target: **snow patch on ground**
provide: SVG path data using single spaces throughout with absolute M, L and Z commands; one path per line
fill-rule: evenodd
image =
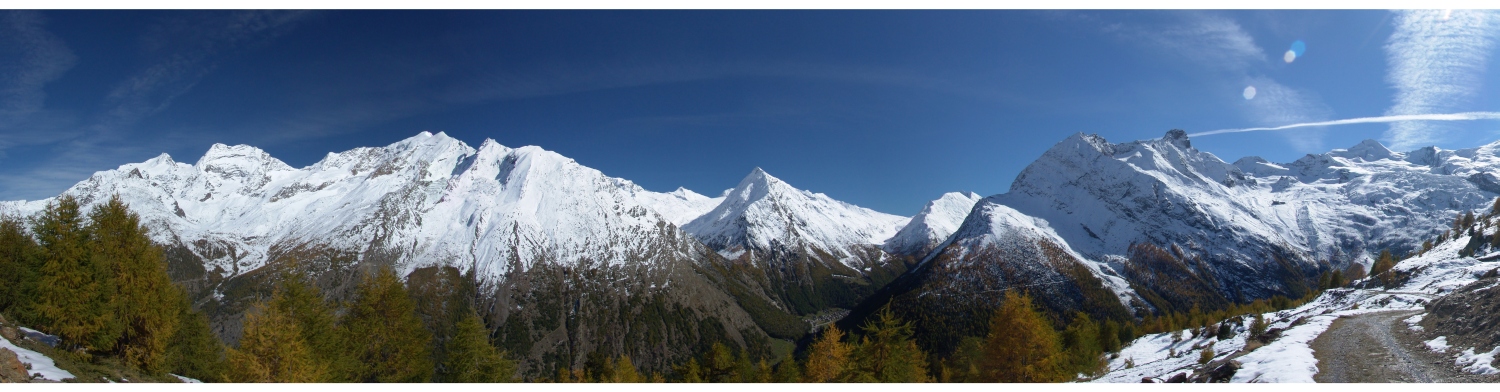
M 168 374 L 180 380 L 184 383 L 190 383 L 195 384 L 202 383 L 202 381 L 195 379 L 174 374 Z
M 20 361 L 31 365 L 30 373 L 35 374 L 40 374 L 44 379 L 54 381 L 60 381 L 75 377 L 72 373 L 58 368 L 53 360 L 43 354 L 17 346 L 3 337 L 0 337 L 0 348 L 6 348 L 16 353 Z
M 1500 346 L 1488 352 L 1478 353 L 1472 348 L 1467 349 L 1456 358 L 1455 364 L 1462 367 L 1464 371 L 1477 374 L 1500 374 L 1500 370 L 1492 366 L 1495 356 L 1500 353 Z
M 1450 347 L 1447 341 L 1446 336 L 1440 336 L 1424 343 L 1429 349 L 1435 352 L 1444 352 Z
M 1424 328 L 1418 324 L 1425 318 L 1426 313 L 1422 313 L 1403 320 L 1408 326 L 1411 330 L 1416 332 L 1420 332 L 1424 331 Z
M 1235 337 L 1224 340 L 1217 340 L 1211 333 L 1193 339 L 1188 331 L 1181 331 L 1181 341 L 1173 342 L 1173 333 L 1162 333 L 1150 335 L 1139 338 L 1120 352 L 1118 356 L 1111 359 L 1108 373 L 1092 382 L 1140 382 L 1144 377 L 1164 378 L 1174 374 L 1193 371 L 1197 366 L 1203 348 L 1211 343 L 1217 359 L 1241 350 L 1245 345 L 1247 333 L 1244 327 L 1237 327 Z

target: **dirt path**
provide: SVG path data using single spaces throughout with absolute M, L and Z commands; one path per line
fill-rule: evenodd
M 1318 365 L 1319 373 L 1314 377 L 1317 382 L 1347 383 L 1352 382 L 1471 382 L 1471 376 L 1458 371 L 1451 366 L 1452 360 L 1426 350 L 1421 346 L 1420 339 L 1409 331 L 1401 320 L 1419 313 L 1418 311 L 1394 311 L 1363 314 L 1339 318 L 1322 334 L 1311 343 Z

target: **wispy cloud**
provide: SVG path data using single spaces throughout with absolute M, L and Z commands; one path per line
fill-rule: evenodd
M 100 131 L 110 131 L 114 128 L 131 125 L 143 118 L 165 109 L 178 97 L 188 92 L 216 67 L 215 59 L 226 51 L 255 45 L 273 39 L 288 31 L 294 23 L 306 16 L 307 12 L 265 11 L 244 11 L 225 14 L 216 13 L 188 22 L 162 23 L 143 39 L 143 46 L 150 51 L 162 51 L 161 60 L 151 64 L 115 86 L 107 97 L 106 103 L 111 106 L 96 128 Z
M 227 55 L 263 44 L 289 31 L 308 12 L 258 11 L 179 13 L 158 21 L 149 33 L 140 38 L 141 50 L 152 60 L 114 85 L 103 99 L 103 106 L 98 114 L 72 125 L 69 132 L 41 131 L 34 129 L 8 131 L 6 122 L 0 125 L 0 152 L 10 145 L 31 145 L 49 152 L 43 157 L 25 162 L 7 162 L 10 166 L 0 177 L 0 199 L 36 199 L 56 195 L 96 171 L 111 168 L 121 163 L 139 161 L 182 145 L 186 140 L 135 130 L 135 124 L 168 108 L 175 100 L 191 91 Z M 10 14 L 0 20 L 4 28 L 27 33 L 15 35 L 24 48 L 36 53 L 32 71 L 17 73 L 26 76 L 0 81 L 7 88 L 0 92 L 1 116 L 46 111 L 40 86 L 60 76 L 75 60 L 60 40 L 42 30 L 36 15 Z
M 1394 31 L 1385 47 L 1389 68 L 1386 81 L 1397 91 L 1388 115 L 1408 115 L 1449 112 L 1467 109 L 1479 92 L 1486 66 L 1500 32 L 1500 17 L 1494 11 L 1437 10 L 1399 11 L 1394 18 Z M 1412 148 L 1440 141 L 1442 129 L 1431 122 L 1394 122 L 1384 136 L 1398 149 Z
M 1264 125 L 1322 120 L 1333 116 L 1333 110 L 1315 93 L 1283 84 L 1266 75 L 1268 68 L 1280 60 L 1278 55 L 1274 60 L 1236 20 L 1216 14 L 1197 12 L 1170 13 L 1170 18 L 1147 24 L 1114 23 L 1106 25 L 1104 30 L 1130 42 L 1144 43 L 1150 51 L 1164 54 L 1208 73 L 1217 86 L 1227 92 L 1224 96 L 1234 96 L 1247 86 L 1254 86 L 1258 91 L 1254 99 L 1234 101 L 1243 117 L 1253 124 Z M 1321 148 L 1321 134 L 1284 134 L 1295 149 L 1311 151 Z
M 1467 112 L 1463 113 L 1439 114 L 1397 115 L 1371 117 L 1367 117 L 1326 121 L 1298 123 L 1273 127 L 1230 129 L 1225 129 L 1189 134 L 1193 137 L 1230 133 L 1262 131 L 1275 131 L 1301 128 L 1335 126 L 1340 125 L 1376 123 L 1404 124 L 1409 123 L 1455 121 L 1500 120 L 1500 112 Z
M 77 58 L 63 41 L 45 29 L 45 20 L 38 13 L 25 11 L 0 12 L 0 158 L 8 148 L 52 140 L 58 136 L 25 131 L 24 125 L 36 122 L 35 115 L 45 108 L 46 94 L 44 88 L 47 84 L 58 79 L 75 65 Z
M 1221 72 L 1243 75 L 1252 71 L 1257 67 L 1269 64 L 1265 53 L 1241 27 L 1238 23 L 1231 19 L 1217 15 L 1204 13 L 1179 13 L 1175 18 L 1150 25 L 1140 25 L 1117 23 L 1105 25 L 1104 30 L 1132 41 L 1146 43 L 1149 47 Z

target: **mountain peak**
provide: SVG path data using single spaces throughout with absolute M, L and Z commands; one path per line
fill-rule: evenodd
M 1374 161 L 1384 159 L 1392 159 L 1396 154 L 1377 141 L 1372 139 L 1367 139 L 1351 147 L 1340 155 L 1338 150 L 1333 151 L 1336 155 L 1348 158 L 1360 158 L 1366 161 Z
M 258 166 L 263 166 L 271 170 L 288 170 L 293 169 L 281 161 L 271 156 L 266 152 L 258 148 L 244 144 L 231 146 L 220 143 L 214 143 L 195 165 L 201 169 L 211 166 L 222 166 L 226 165 L 239 166 L 251 165 Z
M 798 189 L 774 177 L 757 167 L 734 188 L 729 191 L 723 201 L 711 211 L 682 226 L 684 230 L 712 248 L 723 250 L 736 246 L 766 250 L 779 246 L 795 247 L 804 245 L 830 252 L 841 257 L 848 255 L 848 247 L 856 245 L 877 245 L 894 234 L 908 218 L 881 213 L 832 199 L 826 195 Z
M 893 236 L 885 241 L 883 248 L 887 253 L 917 256 L 921 256 L 936 248 L 954 232 L 958 229 L 974 206 L 982 197 L 972 192 L 947 192 L 937 199 L 928 202 L 923 209 Z
M 1191 148 L 1191 144 L 1188 135 L 1184 130 L 1178 129 L 1168 130 L 1162 140 L 1167 141 L 1181 148 Z

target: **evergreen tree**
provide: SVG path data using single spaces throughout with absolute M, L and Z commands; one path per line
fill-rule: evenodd
M 1120 350 L 1122 344 L 1120 338 L 1120 324 L 1116 321 L 1108 318 L 1101 326 L 1099 334 L 1099 346 L 1106 352 L 1115 352 Z
M 780 361 L 775 368 L 775 373 L 772 377 L 772 382 L 783 383 L 793 383 L 800 382 L 802 378 L 800 372 L 798 365 L 793 357 L 788 356 Z
M 969 336 L 962 339 L 949 359 L 944 363 L 941 376 L 942 382 L 981 382 L 985 379 L 980 375 L 984 360 L 984 339 L 976 336 Z
M 105 259 L 92 257 L 89 235 L 77 199 L 65 194 L 49 204 L 33 222 L 33 231 L 36 236 L 42 263 L 31 312 L 32 322 L 48 332 L 58 335 L 69 345 L 92 351 L 107 351 L 113 349 L 123 328 L 114 315 L 114 289 L 111 266 L 99 264 Z
M 690 358 L 688 362 L 682 365 L 676 369 L 678 374 L 680 374 L 680 381 L 684 383 L 703 383 L 705 381 L 702 375 L 703 371 L 696 358 Z
M 27 303 L 32 299 L 38 277 L 36 272 L 40 270 L 38 254 L 38 247 L 34 239 L 26 233 L 23 221 L 6 216 L 0 216 L 0 312 L 6 312 L 18 317 L 23 304 Z
M 1061 355 L 1057 335 L 1050 324 L 1034 306 L 1029 294 L 1010 295 L 991 319 L 989 332 L 984 344 L 984 356 L 980 379 L 986 382 L 1056 382 L 1068 379 L 1062 368 L 1065 357 Z
M 835 325 L 830 324 L 820 337 L 809 347 L 809 355 L 803 375 L 803 382 L 842 382 L 849 368 L 853 347 L 841 341 L 845 334 Z
M 621 383 L 637 383 L 644 382 L 645 380 L 628 356 L 621 356 L 617 359 L 612 361 L 610 377 L 606 382 Z
M 311 351 L 315 359 L 327 366 L 329 382 L 346 382 L 355 380 L 353 374 L 358 367 L 349 354 L 343 337 L 339 333 L 334 313 L 317 286 L 308 283 L 305 277 L 299 274 L 289 273 L 282 275 L 281 282 L 269 305 L 288 317 L 298 326 L 299 335 Z
M 342 331 L 349 346 L 353 360 L 359 365 L 352 380 L 362 382 L 425 382 L 431 379 L 433 367 L 430 343 L 431 336 L 417 316 L 414 302 L 399 279 L 389 267 L 382 267 L 376 274 L 360 283 L 354 299 L 342 324 Z
M 238 349 L 228 349 L 229 379 L 233 382 L 289 382 L 302 383 L 327 381 L 327 365 L 319 362 L 302 337 L 296 322 L 278 308 L 259 302 L 245 317 L 243 335 Z
M 1387 273 L 1394 267 L 1396 262 L 1394 257 L 1388 249 L 1381 251 L 1379 257 L 1375 262 L 1371 269 L 1370 276 L 1378 278 L 1384 285 L 1389 286 L 1393 284 L 1395 280 L 1393 274 Z
M 1099 340 L 1101 333 L 1099 326 L 1095 323 L 1085 314 L 1081 312 L 1077 312 L 1069 326 L 1063 332 L 1061 336 L 1062 345 L 1067 355 L 1067 363 L 1065 367 L 1070 373 L 1095 374 L 1105 369 L 1107 363 L 1102 356 L 1104 350 L 1101 346 Z
M 774 370 L 764 358 L 762 358 L 757 362 L 756 367 L 755 378 L 752 380 L 748 380 L 745 382 L 768 383 L 773 382 Z
M 185 299 L 180 299 L 178 308 L 178 327 L 168 344 L 166 367 L 169 372 L 207 382 L 225 382 L 228 370 L 223 343 L 213 335 L 206 316 L 201 313 L 193 311 Z
M 151 242 L 137 215 L 129 210 L 117 195 L 105 203 L 97 206 L 91 211 L 89 229 L 92 247 L 90 254 L 95 265 L 109 266 L 115 292 L 112 296 L 113 320 L 121 329 L 116 350 L 126 364 L 153 373 L 164 373 L 166 347 L 179 322 L 180 291 L 167 276 L 165 258 L 161 249 Z
M 445 350 L 448 354 L 437 377 L 439 381 L 461 383 L 492 383 L 511 382 L 516 370 L 515 363 L 505 358 L 503 353 L 490 342 L 489 333 L 476 313 L 471 312 L 469 316 L 463 318 L 456 326 L 456 332 L 445 345 Z M 634 368 L 626 357 L 621 365 L 630 367 L 633 373 Z M 639 375 L 635 374 L 635 379 L 639 380 Z
M 721 383 L 725 383 L 740 382 L 740 375 L 736 361 L 736 359 L 728 347 L 721 342 L 716 342 L 711 345 L 710 350 L 706 359 L 704 369 L 706 380 L 710 382 Z
M 860 327 L 864 335 L 853 351 L 852 381 L 867 382 L 917 383 L 932 381 L 927 368 L 928 360 L 926 353 L 919 349 L 913 337 L 914 329 L 913 324 L 898 319 L 887 304 L 876 313 L 874 319 L 868 321 Z

